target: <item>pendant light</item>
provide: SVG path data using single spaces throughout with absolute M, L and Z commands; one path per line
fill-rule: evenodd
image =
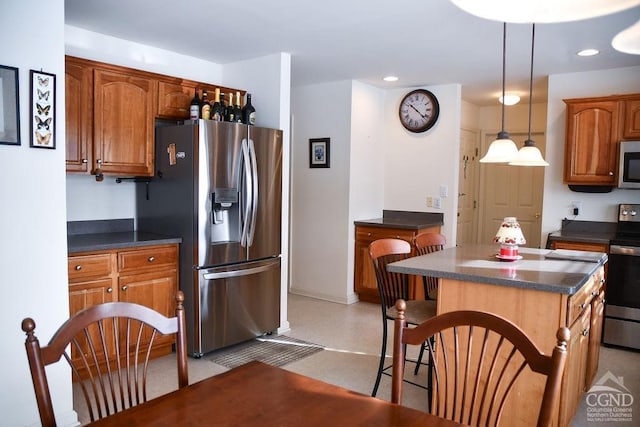
M 515 143 L 510 138 L 509 133 L 505 131 L 505 104 L 502 102 L 502 123 L 501 130 L 498 134 L 496 139 L 491 143 L 485 156 L 478 161 L 481 163 L 507 163 L 515 157 L 518 151 Z M 506 21 L 503 25 L 503 33 L 502 76 L 502 96 L 504 100 L 505 93 L 506 54 L 506 53 Z
M 538 0 L 525 2 L 509 0 L 452 0 L 452 3 L 461 9 L 471 14 L 485 19 L 515 23 L 551 23 L 566 22 L 587 19 L 614 13 L 640 5 L 640 0 Z
M 615 36 L 612 41 L 612 46 L 618 51 L 629 54 L 640 55 L 640 20 L 628 28 L 622 31 Z
M 522 148 L 518 152 L 515 158 L 509 162 L 509 165 L 522 166 L 548 166 L 549 164 L 544 159 L 539 149 L 536 147 L 534 142 L 531 138 L 532 95 L 533 81 L 534 48 L 535 30 L 535 22 L 532 26 L 531 60 L 529 100 L 528 136 Z

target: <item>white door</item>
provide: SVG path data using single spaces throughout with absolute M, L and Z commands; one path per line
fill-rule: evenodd
M 463 129 L 461 130 L 460 153 L 460 158 L 458 194 L 457 231 L 457 245 L 468 243 L 472 243 L 476 241 L 478 220 L 477 209 L 479 185 L 479 155 L 480 136 L 478 131 L 474 131 Z
M 515 216 L 520 224 L 527 243 L 525 247 L 540 248 L 541 220 L 543 193 L 544 167 L 511 166 L 504 164 L 481 164 L 480 169 L 481 180 L 479 216 L 479 243 L 491 243 L 499 226 L 506 216 Z M 535 142 L 537 147 L 544 153 L 545 143 L 544 133 L 533 133 L 532 138 Z M 511 133 L 511 137 L 520 148 L 527 137 L 527 133 Z M 488 133 L 485 137 L 484 150 L 496 136 Z

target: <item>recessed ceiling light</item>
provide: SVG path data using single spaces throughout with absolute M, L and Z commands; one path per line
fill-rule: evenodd
M 387 76 L 383 78 L 383 80 L 389 82 L 393 82 L 398 81 L 398 77 L 394 76 Z
M 504 99 L 504 101 L 502 96 L 499 97 L 499 102 L 503 103 L 505 105 L 513 105 L 517 104 L 520 100 L 520 96 L 519 96 L 515 94 L 505 94 Z
M 595 49 L 585 49 L 580 51 L 576 54 L 579 56 L 585 57 L 592 56 L 599 54 L 599 50 Z

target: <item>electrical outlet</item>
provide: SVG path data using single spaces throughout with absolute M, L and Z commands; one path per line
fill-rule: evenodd
M 426 199 L 426 206 L 429 207 L 433 207 L 433 197 L 429 196 Z
M 571 204 L 572 209 L 571 210 L 571 214 L 575 216 L 581 215 L 580 214 L 582 210 L 582 203 L 579 201 L 572 201 Z
M 439 197 L 434 197 L 433 200 L 433 207 L 439 209 L 441 209 L 441 198 Z

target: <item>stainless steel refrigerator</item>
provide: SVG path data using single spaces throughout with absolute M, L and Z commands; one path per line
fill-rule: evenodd
M 152 181 L 136 183 L 137 229 L 182 237 L 180 248 L 180 288 L 185 294 L 188 350 L 190 355 L 199 357 L 208 352 L 256 337 L 277 329 L 280 321 L 280 281 L 282 174 L 282 131 L 233 123 L 198 120 L 179 125 L 156 127 L 156 173 Z

